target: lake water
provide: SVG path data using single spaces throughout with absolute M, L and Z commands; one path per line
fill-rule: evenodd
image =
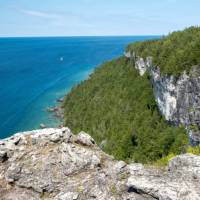
M 30 38 L 0 38 L 0 138 L 4 138 L 11 135 L 16 132 L 30 130 L 39 128 L 40 124 L 43 123 L 48 127 L 56 127 L 59 123 L 58 119 L 54 118 L 52 114 L 45 112 L 45 109 L 56 104 L 56 99 L 61 97 L 70 90 L 71 87 L 82 80 L 86 79 L 96 66 L 106 61 L 119 56 L 122 54 L 127 44 L 131 42 L 145 40 L 155 38 L 155 36 L 135 36 L 131 37 L 64 37 Z

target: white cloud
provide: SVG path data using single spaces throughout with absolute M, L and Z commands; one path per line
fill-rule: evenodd
M 95 27 L 91 23 L 84 19 L 84 17 L 77 15 L 79 14 L 67 13 L 69 12 L 64 13 L 60 13 L 46 12 L 35 10 L 30 10 L 26 9 L 18 8 L 17 11 L 28 16 L 31 16 L 40 19 L 45 20 L 46 26 L 51 26 L 58 28 L 72 29 L 76 29 L 83 28 L 81 29 L 88 28 L 86 29 Z
M 62 17 L 63 16 L 52 13 L 44 12 L 33 10 L 24 10 L 22 9 L 19 11 L 27 15 L 36 17 L 41 18 L 47 19 L 51 19 L 55 20 L 62 19 Z

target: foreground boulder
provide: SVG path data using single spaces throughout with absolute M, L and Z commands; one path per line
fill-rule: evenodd
M 96 145 L 94 140 L 87 134 L 82 132 L 75 137 L 68 128 L 62 128 L 60 129 L 45 129 L 21 133 L 15 135 L 5 140 L 0 140 L 0 199 L 5 200 L 35 200 L 39 199 L 74 200 L 142 200 L 150 199 L 177 200 L 200 200 L 200 157 L 188 154 L 176 157 L 169 162 L 168 168 L 164 169 L 158 169 L 151 167 L 146 167 L 141 164 L 134 163 L 128 164 L 122 161 L 116 161 L 110 156 L 106 154 Z

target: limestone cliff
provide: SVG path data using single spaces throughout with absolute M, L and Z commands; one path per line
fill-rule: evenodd
M 176 200 L 200 200 L 200 157 L 188 154 L 179 156 L 172 159 L 166 169 L 158 169 L 151 167 L 146 167 L 141 164 L 133 163 L 127 164 L 122 161 L 116 161 L 110 156 L 101 151 L 92 138 L 87 134 L 82 132 L 75 136 L 71 132 L 68 128 L 60 129 L 46 129 L 27 132 L 17 134 L 11 137 L 0 141 L 0 200 L 35 200 L 39 199 L 76 200 L 90 200 L 94 199 L 101 200 L 143 200 L 147 199 Z
M 189 132 L 191 144 L 195 145 L 200 143 L 200 133 L 199 129 L 200 125 L 200 68 L 197 66 L 193 66 L 189 74 L 184 71 L 178 78 L 173 75 L 166 75 L 161 73 L 159 67 L 152 66 L 152 60 L 149 56 L 145 59 L 140 57 L 136 57 L 128 51 L 125 56 L 134 60 L 135 67 L 139 72 L 142 76 L 147 70 L 149 73 L 151 78 L 155 99 L 157 103 L 159 110 L 166 120 L 176 125 L 183 124 Z

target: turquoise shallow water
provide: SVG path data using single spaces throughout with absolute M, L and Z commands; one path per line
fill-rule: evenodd
M 157 37 L 155 36 L 136 36 L 132 37 L 77 37 L 31 38 L 0 38 L 0 138 L 6 137 L 16 132 L 21 131 L 37 129 L 42 122 L 49 127 L 55 127 L 60 122 L 47 112 L 44 112 L 45 108 L 56 104 L 56 99 L 62 97 L 65 93 L 69 91 L 71 87 L 82 80 L 86 79 L 96 66 L 107 60 L 114 58 L 122 54 L 126 45 L 131 42 L 144 40 Z

